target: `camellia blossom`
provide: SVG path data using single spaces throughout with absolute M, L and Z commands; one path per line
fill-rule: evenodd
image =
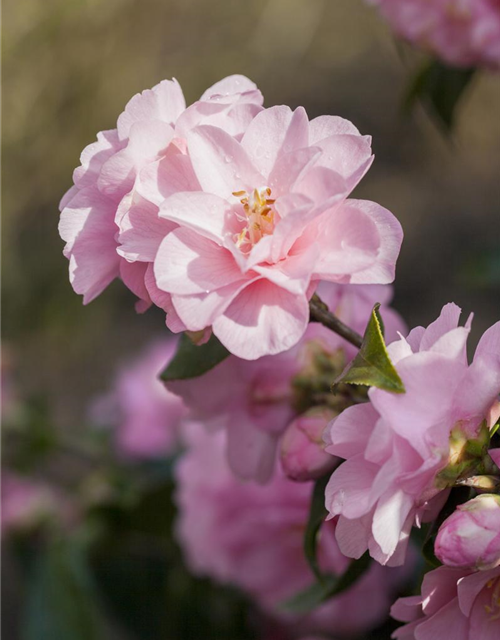
M 330 631 L 336 635 L 357 634 L 373 627 L 384 619 L 390 607 L 391 597 L 408 575 L 407 571 L 393 571 L 374 564 L 356 584 L 303 619 L 284 613 L 280 606 L 286 600 L 313 583 L 315 579 L 302 552 L 304 530 L 307 520 L 313 483 L 294 483 L 279 472 L 266 487 L 242 482 L 233 475 L 226 462 L 224 451 L 225 432 L 211 434 L 198 425 L 191 425 L 188 450 L 179 461 L 176 470 L 177 486 L 176 499 L 179 510 L 176 533 L 190 568 L 197 575 L 209 576 L 219 582 L 238 587 L 255 599 L 264 610 L 285 621 L 293 619 L 304 631 Z M 333 523 L 325 523 L 319 542 L 319 558 L 324 569 L 336 573 L 344 572 L 349 561 L 340 554 L 335 541 Z
M 397 601 L 391 610 L 391 614 L 395 619 L 409 623 L 395 631 L 392 637 L 403 640 L 429 640 L 449 638 L 455 640 L 497 640 L 500 635 L 500 567 L 485 571 L 473 572 L 461 569 L 446 567 L 440 567 L 424 575 L 422 587 L 422 595 L 403 598 Z
M 384 284 L 392 281 L 402 238 L 401 226 L 390 212 L 374 202 L 346 199 L 369 168 L 373 159 L 369 137 L 361 135 L 351 123 L 338 117 L 323 116 L 310 121 L 303 107 L 292 112 L 286 105 L 262 110 L 254 117 L 239 140 L 222 128 L 205 124 L 195 127 L 186 134 L 187 150 L 200 189 L 175 193 L 161 203 L 159 217 L 180 226 L 165 237 L 158 250 L 154 264 L 154 275 L 158 289 L 171 295 L 171 303 L 179 321 L 177 330 L 199 331 L 211 326 L 214 333 L 232 354 L 250 360 L 282 352 L 298 343 L 309 322 L 309 300 L 318 280 L 359 284 Z
M 436 55 L 448 64 L 460 66 L 482 66 L 500 69 L 500 2 L 496 0 L 366 0 L 370 3 L 377 5 L 396 33 L 413 44 Z
M 435 551 L 436 555 L 442 563 L 453 567 L 481 569 L 492 568 L 500 564 L 500 496 L 492 494 L 483 494 L 457 507 L 456 511 L 444 521 L 439 530 L 435 543 Z
M 195 379 L 169 383 L 169 388 L 183 398 L 192 418 L 201 422 L 212 430 L 221 428 L 227 430 L 227 450 L 229 465 L 240 478 L 251 479 L 264 483 L 271 477 L 275 464 L 279 440 L 290 422 L 311 407 L 311 396 L 315 396 L 312 402 L 337 413 L 346 407 L 349 400 L 342 394 L 331 394 L 331 384 L 357 352 L 354 347 L 320 324 L 311 323 L 299 344 L 287 351 L 275 356 L 266 356 L 254 361 L 247 361 L 231 356 L 203 375 Z M 363 330 L 375 301 L 389 302 L 392 294 L 390 286 L 337 285 L 332 283 L 320 284 L 322 298 L 334 305 L 332 309 L 345 321 L 350 320 L 354 326 Z M 380 310 L 386 324 L 386 336 L 395 340 L 398 331 L 404 331 L 404 323 L 397 313 L 384 304 Z M 323 398 L 317 398 L 317 384 L 323 384 Z
M 98 133 L 97 141 L 85 148 L 81 156 L 81 164 L 73 174 L 74 185 L 61 200 L 60 235 L 66 243 L 64 254 L 70 261 L 70 281 L 75 291 L 83 296 L 85 304 L 94 299 L 118 276 L 139 297 L 138 311 L 144 310 L 152 303 L 145 282 L 148 264 L 153 262 L 157 248 L 161 241 L 176 225 L 158 217 L 158 202 L 175 191 L 199 188 L 185 152 L 185 136 L 191 128 L 201 123 L 223 126 L 229 135 L 240 136 L 250 121 L 261 109 L 263 98 L 253 82 L 242 76 L 231 76 L 217 83 L 203 94 L 199 101 L 187 108 L 181 88 L 176 80 L 165 80 L 131 99 L 118 119 L 117 128 Z M 128 247 L 129 230 L 134 229 L 134 245 Z M 145 183 L 150 200 L 144 198 L 142 192 Z M 138 180 L 144 170 L 143 181 Z
M 186 409 L 181 399 L 166 389 L 158 376 L 174 355 L 178 340 L 171 338 L 150 344 L 134 362 L 125 364 L 118 375 L 112 392 L 95 402 L 91 411 L 93 420 L 98 423 L 112 425 L 115 430 L 115 440 L 119 451 L 127 457 L 136 459 L 163 456 L 173 453 L 178 447 L 181 437 L 181 425 L 186 413 Z
M 405 386 L 406 394 L 395 394 L 375 388 L 369 390 L 370 402 L 350 407 L 334 420 L 327 435 L 328 442 L 327 451 L 346 460 L 333 474 L 326 490 L 326 505 L 331 517 L 338 516 L 337 537 L 342 552 L 351 557 L 359 557 L 368 549 L 373 557 L 381 563 L 398 564 L 402 562 L 411 527 L 435 516 L 458 478 L 472 473 L 481 460 L 468 452 L 474 449 L 485 453 L 490 438 L 486 419 L 500 391 L 500 322 L 489 329 L 480 340 L 472 364 L 467 364 L 466 345 L 470 322 L 464 327 L 457 326 L 461 310 L 454 304 L 448 304 L 443 309 L 439 318 L 426 329 L 417 326 L 408 336 L 389 345 L 388 351 Z

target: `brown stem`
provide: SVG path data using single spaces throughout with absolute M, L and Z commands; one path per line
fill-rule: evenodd
M 362 336 L 350 328 L 328 310 L 327 305 L 314 293 L 309 303 L 310 313 L 311 319 L 315 320 L 339 335 L 359 349 L 362 344 Z

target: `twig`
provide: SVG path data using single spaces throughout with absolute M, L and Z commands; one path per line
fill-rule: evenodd
M 362 336 L 350 328 L 328 310 L 327 305 L 314 293 L 309 303 L 311 319 L 319 322 L 346 340 L 359 349 L 362 344 Z

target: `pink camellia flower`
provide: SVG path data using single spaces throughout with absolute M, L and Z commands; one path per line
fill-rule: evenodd
M 287 428 L 282 437 L 280 447 L 280 459 L 282 468 L 286 476 L 294 480 L 305 481 L 321 477 L 333 469 L 336 459 L 325 451 L 325 444 L 323 440 L 323 433 L 327 425 L 337 414 L 327 407 L 318 406 L 297 417 Z
M 453 567 L 481 569 L 488 569 L 500 565 L 500 496 L 492 494 L 483 494 L 457 507 L 456 511 L 444 521 L 439 530 L 435 543 L 435 554 L 443 564 Z
M 333 474 L 326 490 L 326 505 L 331 517 L 338 516 L 337 537 L 342 552 L 351 557 L 359 557 L 367 548 L 379 563 L 398 564 L 402 562 L 411 527 L 434 517 L 457 479 L 473 472 L 481 460 L 469 452 L 469 441 L 475 441 L 476 449 L 486 455 L 489 433 L 486 418 L 500 391 L 500 322 L 489 329 L 480 340 L 472 364 L 467 364 L 466 345 L 470 322 L 464 327 L 457 327 L 461 309 L 449 303 L 443 309 L 439 318 L 426 329 L 417 326 L 408 336 L 389 345 L 388 351 L 406 388 L 406 394 L 395 394 L 373 388 L 369 392 L 370 403 L 350 407 L 332 422 L 328 435 L 329 445 L 327 451 L 346 460 Z
M 423 49 L 429 51 L 451 65 L 464 66 L 482 66 L 500 69 L 500 2 L 496 0 L 367 0 L 372 4 L 376 4 L 397 34 Z
M 394 632 L 392 637 L 403 640 L 439 640 L 448 638 L 455 640 L 497 640 L 500 636 L 500 567 L 485 571 L 473 572 L 461 569 L 446 567 L 440 567 L 425 575 L 422 586 L 422 595 L 403 598 L 397 601 L 391 609 L 391 614 L 395 619 L 409 623 Z
M 113 425 L 115 429 L 115 438 L 118 450 L 127 457 L 136 459 L 149 458 L 168 455 L 177 449 L 181 437 L 180 426 L 186 414 L 186 409 L 181 399 L 166 389 L 157 377 L 175 354 L 177 339 L 168 339 L 151 344 L 134 362 L 125 364 L 116 379 L 113 391 L 96 402 L 91 409 L 92 417 L 96 423 Z
M 61 200 L 60 235 L 66 243 L 64 254 L 70 261 L 70 280 L 75 291 L 83 295 L 85 304 L 91 301 L 107 287 L 114 278 L 119 277 L 139 298 L 138 310 L 144 310 L 151 302 L 145 283 L 148 263 L 152 263 L 159 243 L 176 225 L 158 217 L 157 201 L 179 190 L 199 188 L 185 152 L 184 137 L 191 127 L 206 122 L 223 126 L 231 135 L 240 136 L 250 121 L 262 107 L 262 96 L 254 84 L 242 76 L 231 76 L 218 83 L 205 92 L 200 100 L 186 109 L 183 93 L 176 80 L 166 80 L 132 98 L 119 118 L 115 129 L 98 133 L 97 141 L 85 148 L 81 157 L 81 165 L 73 174 L 74 185 Z M 143 197 L 143 184 L 138 180 L 142 169 L 150 199 Z M 131 228 L 135 230 L 135 242 L 128 247 L 128 239 Z
M 211 434 L 198 425 L 193 425 L 189 434 L 190 446 L 176 467 L 177 489 L 176 499 L 179 509 L 176 534 L 191 569 L 195 574 L 209 576 L 219 582 L 236 586 L 251 596 L 266 611 L 284 621 L 294 622 L 294 627 L 304 632 L 333 632 L 335 636 L 347 634 L 355 635 L 374 626 L 383 620 L 388 613 L 391 595 L 408 575 L 406 571 L 394 573 L 375 564 L 348 590 L 320 607 L 313 613 L 301 619 L 283 612 L 279 605 L 315 581 L 303 553 L 302 547 L 313 483 L 294 483 L 278 472 L 267 486 L 244 483 L 234 477 L 226 462 L 224 451 L 225 432 Z M 319 543 L 320 562 L 324 569 L 336 573 L 343 572 L 349 563 L 340 553 L 335 542 L 333 523 L 325 523 Z
M 343 394 L 331 394 L 331 385 L 357 350 L 334 333 L 319 324 L 311 323 L 297 346 L 276 356 L 266 356 L 254 361 L 247 361 L 231 356 L 205 374 L 193 380 L 179 381 L 168 384 L 171 390 L 182 397 L 193 418 L 202 422 L 210 429 L 224 428 L 227 432 L 228 459 L 231 468 L 241 478 L 266 482 L 273 472 L 279 440 L 290 422 L 311 406 L 311 396 L 315 395 L 313 404 L 326 405 L 337 413 L 343 409 L 349 401 Z M 355 327 L 366 325 L 372 306 L 378 299 L 383 302 L 391 298 L 390 286 L 372 288 L 359 285 L 340 285 L 326 283 L 320 287 L 325 301 L 335 300 L 335 310 L 343 320 L 352 320 Z M 385 329 L 391 339 L 396 339 L 398 330 L 404 331 L 404 324 L 395 312 L 383 304 L 381 311 L 383 318 L 391 319 Z
M 310 122 L 303 107 L 293 112 L 285 105 L 263 110 L 250 122 L 240 141 L 222 128 L 204 124 L 195 127 L 187 133 L 187 149 L 200 189 L 175 193 L 161 203 L 159 216 L 179 226 L 162 241 L 154 263 L 155 284 L 158 289 L 171 295 L 171 302 L 181 329 L 199 331 L 211 326 L 214 333 L 233 355 L 249 360 L 282 352 L 297 344 L 304 333 L 309 320 L 308 300 L 320 279 L 341 283 L 371 284 L 392 282 L 402 237 L 401 226 L 390 212 L 373 202 L 346 199 L 373 162 L 369 138 L 361 135 L 351 123 L 336 117 L 319 117 Z

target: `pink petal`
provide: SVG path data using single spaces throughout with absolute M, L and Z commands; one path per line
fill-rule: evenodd
M 416 640 L 443 640 L 443 638 L 453 638 L 453 640 L 471 640 L 471 636 L 469 636 L 469 626 L 467 620 L 460 611 L 458 604 L 458 600 L 455 598 L 441 609 L 434 615 L 429 618 L 424 620 L 417 628 L 415 636 Z
M 254 281 L 256 277 L 247 277 L 208 293 L 187 296 L 173 295 L 172 300 L 175 309 L 180 319 L 186 326 L 188 330 L 195 331 L 202 330 L 220 320 L 221 315 L 238 295 L 242 291 Z
M 174 194 L 162 203 L 159 213 L 160 217 L 169 220 L 193 231 L 220 245 L 228 233 L 234 216 L 234 211 L 228 202 L 215 195 L 202 192 L 186 192 Z
M 242 415 L 236 414 L 228 429 L 228 462 L 233 472 L 241 478 L 247 480 L 252 479 L 262 484 L 267 483 L 271 477 L 275 466 L 277 442 L 277 436 L 256 428 Z
M 176 79 L 163 81 L 151 89 L 135 95 L 127 104 L 123 113 L 119 116 L 117 126 L 119 138 L 122 140 L 128 137 L 132 125 L 136 122 L 158 120 L 169 124 L 173 124 L 186 107 L 183 93 Z
M 360 135 L 358 129 L 349 121 L 340 117 L 327 115 L 317 117 L 310 121 L 309 126 L 309 144 L 313 145 L 320 141 L 335 135 L 341 135 L 345 134 L 354 135 Z
M 231 254 L 225 249 L 189 229 L 181 227 L 170 233 L 163 241 L 158 250 L 155 261 L 155 274 L 157 286 L 161 289 L 170 293 L 179 295 L 204 294 L 241 280 L 242 275 Z
M 390 424 L 393 430 L 411 443 L 413 447 L 425 460 L 429 455 L 428 429 L 447 420 L 450 412 L 454 392 L 461 378 L 463 367 L 458 363 L 435 353 L 423 352 L 403 360 L 398 365 L 398 370 L 406 389 L 406 394 L 395 394 L 372 388 L 369 393 L 371 401 L 376 409 Z M 447 446 L 449 432 L 441 430 L 440 434 L 447 442 L 434 443 L 434 446 Z
M 151 300 L 145 284 L 145 277 L 148 265 L 142 262 L 129 262 L 125 260 L 120 260 L 120 276 L 125 285 L 142 301 L 146 303 L 137 308 L 141 312 L 146 310 L 151 304 Z
M 120 231 L 118 237 L 119 246 L 117 250 L 120 255 L 130 261 L 154 262 L 161 241 L 178 226 L 174 223 L 159 217 L 158 207 L 132 191 L 131 194 L 125 197 L 120 204 L 116 220 Z
M 373 161 L 374 157 L 371 152 L 371 138 L 367 136 L 363 137 L 358 135 L 333 135 L 314 144 L 322 150 L 322 154 L 318 159 L 316 164 L 330 169 L 342 176 L 346 183 L 349 190 L 353 189 L 367 172 Z
M 123 145 L 119 140 L 116 129 L 105 131 L 97 133 L 97 141 L 85 147 L 80 157 L 81 166 L 75 169 L 73 176 L 74 183 L 80 189 L 87 187 L 94 186 L 96 183 L 103 165 L 110 157 L 121 149 Z
M 304 109 L 300 107 L 293 113 L 289 107 L 283 106 L 275 106 L 262 111 L 253 119 L 243 137 L 241 144 L 263 176 L 269 177 L 279 156 L 297 149 L 308 146 L 308 122 L 307 115 Z
M 155 159 L 160 153 L 165 151 L 172 139 L 174 133 L 171 126 L 162 122 L 139 122 L 132 125 L 129 140 L 127 147 L 116 153 L 103 164 L 97 183 L 100 191 L 111 197 L 121 198 L 132 188 L 138 171 L 147 162 Z
M 494 358 L 498 363 L 500 359 L 500 321 L 492 326 L 484 333 L 479 342 L 473 359 L 488 357 L 486 358 Z
M 227 76 L 227 77 L 217 82 L 206 90 L 201 96 L 200 100 L 208 100 L 216 96 L 229 96 L 246 92 L 258 91 L 257 85 L 245 76 L 237 74 Z
M 362 455 L 357 455 L 347 460 L 336 469 L 329 481 L 325 491 L 325 505 L 331 516 L 340 514 L 350 519 L 355 519 L 367 514 L 371 509 L 370 493 L 371 487 L 378 470 L 378 466 L 366 461 Z
M 158 289 L 154 275 L 154 264 L 148 263 L 145 278 L 145 285 L 151 300 L 155 305 L 162 309 L 167 313 L 166 322 L 167 327 L 174 333 L 178 333 L 187 330 L 186 326 L 179 317 L 173 305 L 170 294 Z
M 387 284 L 393 282 L 395 275 L 395 266 L 403 238 L 403 231 L 399 222 L 390 211 L 373 202 L 361 200 L 351 200 L 347 202 L 364 213 L 374 224 L 377 229 L 379 244 L 375 259 L 372 266 L 362 271 L 357 271 L 349 281 L 353 284 Z
M 402 491 L 396 491 L 389 489 L 378 502 L 374 513 L 372 530 L 374 538 L 385 555 L 390 556 L 394 553 L 400 542 L 403 534 L 403 528 L 407 518 L 413 506 L 413 499 Z
M 370 529 L 371 519 L 369 515 L 368 516 L 351 520 L 343 516 L 339 516 L 335 532 L 340 551 L 345 556 L 355 559 L 359 559 L 368 548 L 368 542 L 370 535 Z
M 489 449 L 488 453 L 495 464 L 500 468 L 500 448 L 495 448 L 497 449 Z
M 170 144 L 161 159 L 147 164 L 140 172 L 135 188 L 142 196 L 159 206 L 166 199 L 177 192 L 194 191 L 199 191 L 200 187 L 192 166 L 189 156 L 183 154 L 176 144 Z
M 277 159 L 273 168 L 269 176 L 269 187 L 271 188 L 273 198 L 277 198 L 284 194 L 288 194 L 293 188 L 296 183 L 300 181 L 307 171 L 315 162 L 321 154 L 321 150 L 317 147 L 309 147 L 295 150 L 285 154 L 281 154 Z
M 305 251 L 292 255 L 274 265 L 264 264 L 253 267 L 253 270 L 271 282 L 290 292 L 299 295 L 304 295 L 308 288 L 316 260 L 318 251 L 317 247 L 313 244 L 308 247 Z
M 265 355 L 271 355 L 287 350 L 296 344 L 305 332 L 309 319 L 309 306 L 306 297 L 292 294 L 265 280 L 259 280 L 247 287 L 234 300 L 224 313 L 213 322 L 213 332 L 231 352 L 241 358 L 253 360 Z
M 422 600 L 422 596 L 411 596 L 398 599 L 391 608 L 391 617 L 402 622 L 410 622 L 419 618 L 422 616 L 422 607 L 421 609 Z
M 495 579 L 500 577 L 500 571 L 499 567 L 488 570 L 474 572 L 462 578 L 464 572 L 461 569 L 461 575 L 458 584 L 458 597 L 462 613 L 466 616 L 470 615 L 476 599 L 480 593 L 486 586 L 490 580 Z M 458 569 L 457 574 L 460 572 Z
M 500 632 L 499 618 L 495 618 L 495 613 L 489 613 L 487 608 L 491 608 L 493 595 L 492 594 L 494 587 L 493 585 L 489 589 L 485 587 L 477 597 L 472 607 L 469 623 L 470 623 L 470 629 L 468 639 L 477 638 L 481 640 L 498 640 Z M 498 569 L 496 577 L 499 577 Z M 460 582 L 466 582 L 467 578 Z
M 376 262 L 380 244 L 379 234 L 376 225 L 363 209 L 357 206 L 357 202 L 349 200 L 334 211 L 325 213 L 325 224 L 319 236 L 321 251 L 315 271 L 315 276 L 320 279 L 333 280 L 339 281 L 343 278 L 354 281 L 354 274 L 368 271 Z M 371 282 L 377 282 L 376 278 Z
M 461 313 L 461 309 L 453 303 L 449 303 L 444 306 L 439 317 L 434 321 L 425 329 L 420 345 L 420 350 L 423 351 L 430 349 L 435 342 L 446 333 L 457 327 Z
M 352 406 L 343 411 L 341 414 L 330 423 L 330 432 L 329 439 L 331 444 L 325 448 L 327 452 L 343 458 L 350 458 L 364 452 L 371 433 L 379 417 L 379 415 L 370 403 L 365 403 Z
M 255 167 L 244 148 L 231 136 L 221 129 L 208 125 L 201 125 L 188 132 L 187 138 L 189 152 L 196 175 L 204 191 L 225 198 L 231 198 L 233 192 L 243 190 L 249 191 L 266 185 L 266 181 Z
M 101 293 L 119 273 L 119 257 L 116 251 L 115 235 L 117 230 L 114 220 L 114 204 L 95 188 L 84 188 L 71 201 L 69 206 L 62 210 L 59 226 L 59 232 L 62 239 L 66 241 L 65 254 L 70 260 L 70 281 L 76 293 L 83 294 L 85 305 Z

